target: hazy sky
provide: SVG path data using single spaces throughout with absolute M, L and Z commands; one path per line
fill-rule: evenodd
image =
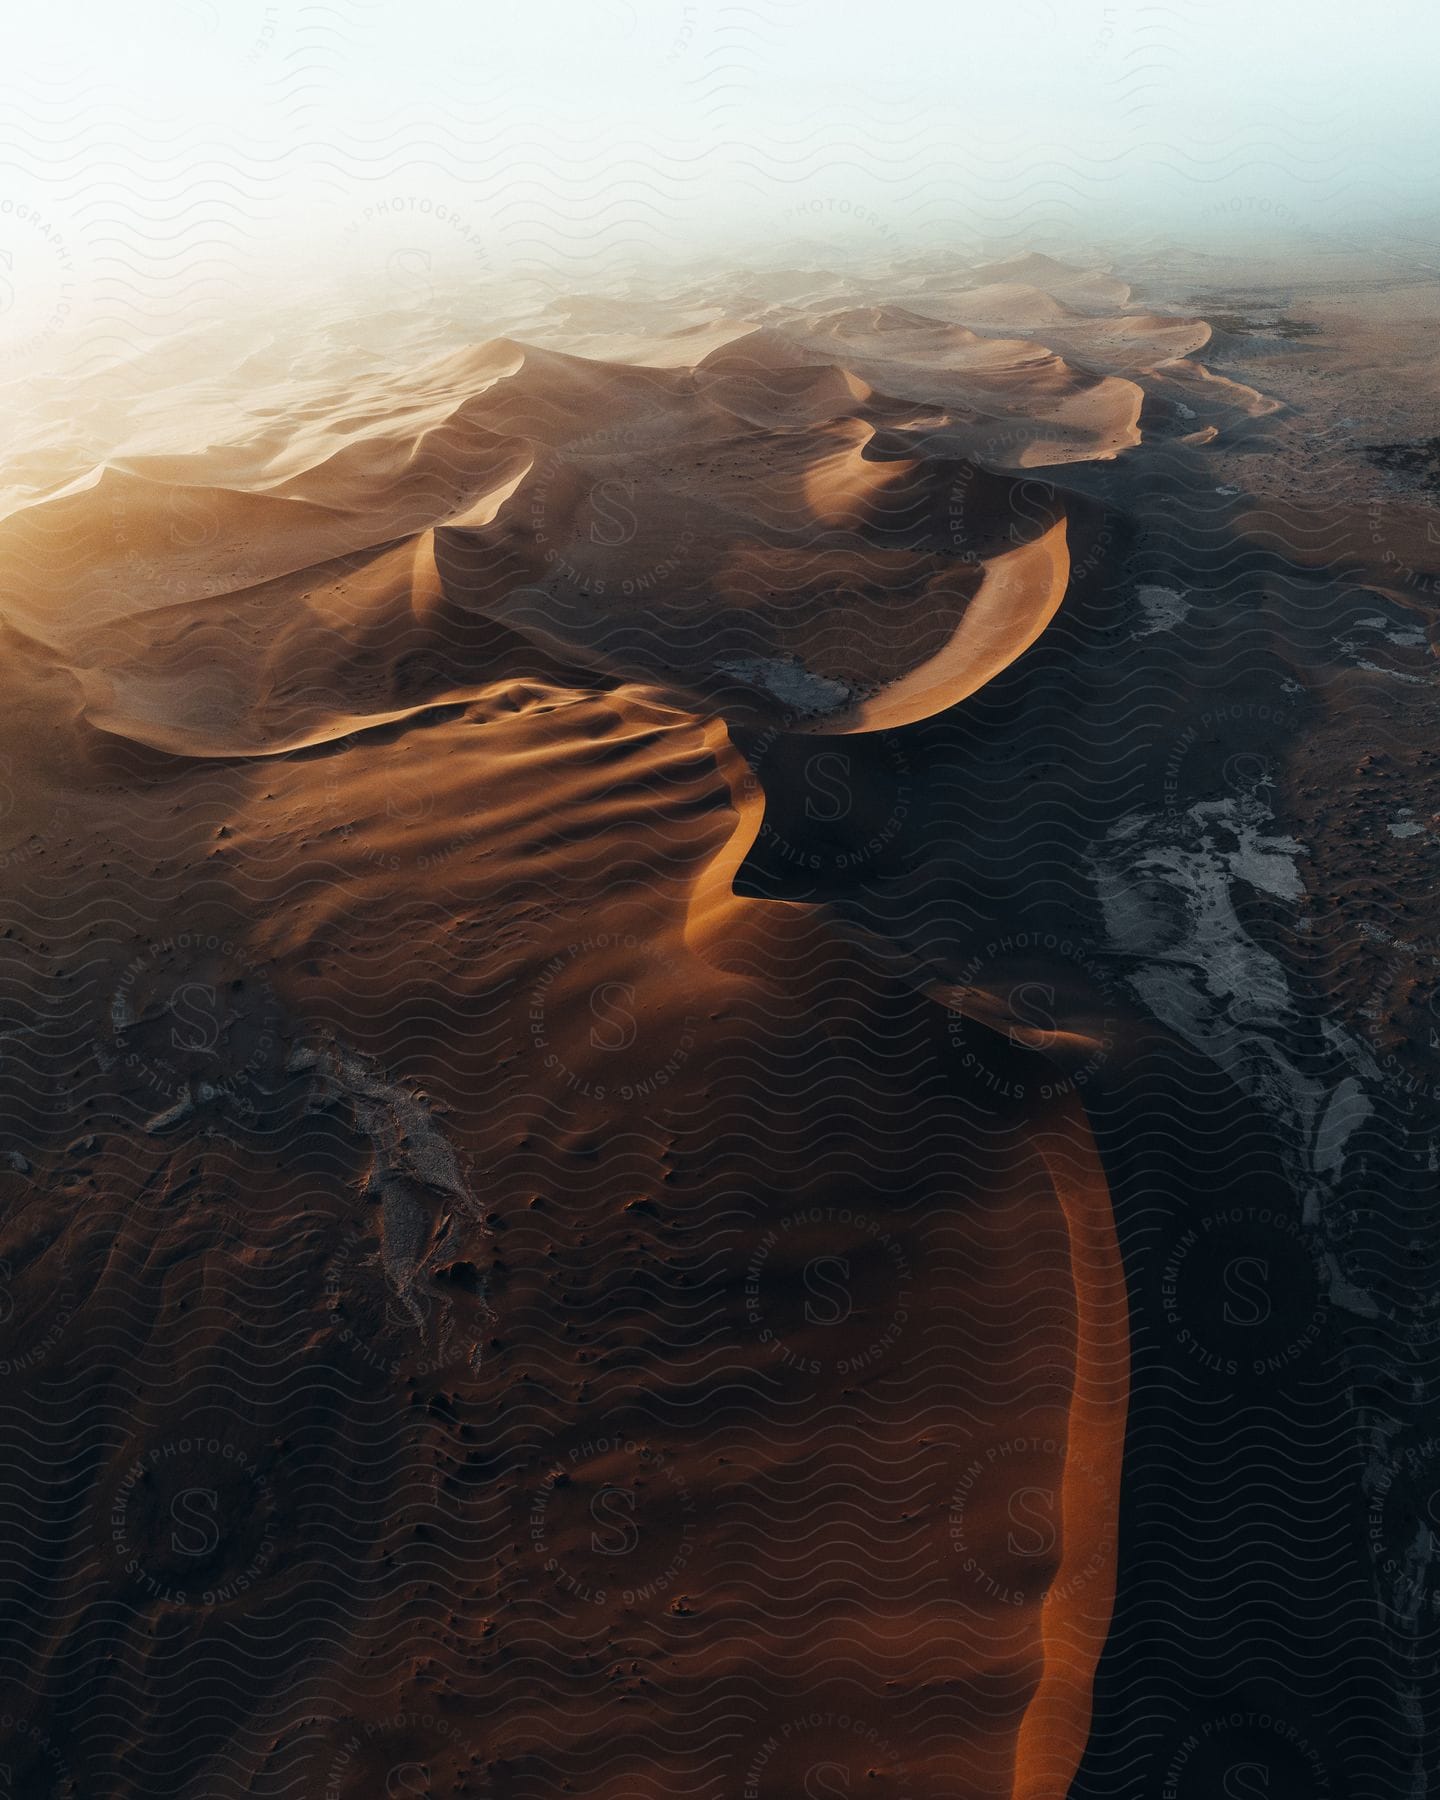
M 1191 240 L 1211 232 L 1417 229 L 1431 207 L 1440 155 L 1432 82 L 1440 62 L 1440 9 L 1430 0 L 1390 0 L 1373 7 L 1224 0 L 1102 5 L 1093 0 L 911 0 L 905 7 L 861 0 L 339 0 L 327 5 L 227 0 L 62 0 L 8 10 L 0 123 L 8 177 L 0 207 L 0 326 L 31 356 L 98 295 L 110 309 L 181 308 L 202 292 L 244 292 L 260 265 L 283 258 L 296 279 L 347 270 L 405 289 L 418 269 L 595 268 L 742 240 L 780 257 L 836 238 L 882 256 L 922 243 L 1010 245 L 1138 234 Z

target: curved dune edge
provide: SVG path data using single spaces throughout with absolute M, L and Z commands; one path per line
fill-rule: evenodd
M 1018 1732 L 1012 1800 L 1061 1800 L 1078 1767 L 1089 1736 L 1094 1675 L 1108 1635 L 1116 1582 L 1116 1507 L 1094 1508 L 1095 1488 L 1116 1502 L 1120 1488 L 1129 1392 L 1129 1314 L 1127 1289 L 1107 1182 L 1083 1106 L 1071 1097 L 1058 1119 L 1036 1124 L 1036 1149 L 1047 1170 L 1069 1234 L 1076 1323 L 1074 1376 L 1061 1489 L 1062 1555 L 1052 1586 L 1063 1591 L 1074 1584 L 1078 1595 L 1072 1605 L 1041 1603 L 1041 1673 Z M 713 721 L 705 730 L 731 792 L 737 827 L 695 882 L 682 934 L 687 948 L 702 957 L 725 944 L 729 914 L 748 904 L 733 893 L 734 877 L 759 834 L 764 812 L 764 797 L 723 725 Z M 841 936 L 864 939 L 859 927 L 840 926 Z M 767 902 L 797 912 L 814 910 L 800 903 Z M 937 989 L 917 979 L 941 1003 Z
M 1017 1743 L 1013 1800 L 1056 1800 L 1067 1792 L 1085 1749 L 1091 1723 L 1094 1675 L 1108 1635 L 1117 1574 L 1115 1508 L 1107 1519 L 1090 1504 L 1096 1484 L 1118 1502 L 1129 1395 L 1129 1330 L 1127 1289 L 1108 1186 L 1084 1109 L 1074 1098 L 1066 1102 L 1063 1139 L 1043 1134 L 1038 1147 L 1052 1177 L 1069 1232 L 1076 1307 L 1076 1355 L 1065 1468 L 1061 1486 L 1062 1556 L 1055 1583 L 1063 1590 L 1073 1582 L 1082 1588 L 1073 1606 L 1042 1606 L 1042 1676 L 1023 1717 Z
M 1094 1676 L 1108 1636 L 1117 1578 L 1118 1507 L 1129 1397 L 1129 1308 L 1125 1276 L 1107 1181 L 1083 1105 L 1073 1096 L 1060 1103 L 1059 1117 L 1036 1122 L 1035 1148 L 1048 1173 L 1069 1234 L 1075 1313 L 1075 1361 L 1060 1504 L 1063 1549 L 1051 1590 L 1077 1592 L 1071 1604 L 1042 1602 L 1040 1617 L 1041 1671 L 1017 1733 L 1011 1800 L 1063 1800 L 1084 1753 L 1091 1725 Z M 685 947 L 706 960 L 727 941 L 730 915 L 753 903 L 734 894 L 734 879 L 759 834 L 764 815 L 764 795 L 721 720 L 705 722 L 705 736 L 730 791 L 737 826 L 692 885 L 683 927 Z M 1039 636 L 1064 597 L 1068 565 L 1062 521 L 1048 533 L 1050 558 L 1065 569 L 1026 625 L 1028 636 L 998 665 L 1003 668 Z M 978 679 L 954 692 L 933 681 L 904 701 L 906 724 L 934 714 L 983 684 Z M 943 1006 L 948 992 L 912 968 L 916 987 Z M 839 923 L 840 936 L 869 942 L 864 929 Z M 796 913 L 816 910 L 805 903 L 766 902 Z M 1001 584 L 995 601 L 1014 591 L 1014 580 Z M 996 616 L 986 621 L 986 640 L 995 635 Z M 923 694 L 936 701 L 926 711 L 918 709 Z M 1108 1505 L 1094 1505 L 1097 1486 Z
M 682 925 L 682 941 L 690 952 L 709 962 L 707 951 L 721 947 L 731 916 L 754 901 L 743 901 L 734 893 L 734 880 L 759 835 L 764 813 L 764 796 L 745 759 L 732 740 L 725 722 L 718 719 L 702 722 L 704 738 L 729 789 L 736 827 L 694 881 Z M 806 910 L 797 903 L 774 902 L 790 911 Z
M 1107 1633 L 1114 1585 L 1112 1509 L 1093 1511 L 1095 1473 L 1107 1494 L 1117 1492 L 1124 1427 L 1127 1314 L 1106 1186 L 1082 1108 L 1072 1103 L 1061 1118 L 1036 1120 L 1035 1140 L 1069 1231 L 1076 1324 L 1074 1383 L 1061 1485 L 1062 1553 L 1054 1585 L 1061 1590 L 1109 1544 L 1105 1568 L 1089 1573 L 1076 1604 L 1041 1605 L 1039 1672 L 1016 1739 L 1013 1800 L 1044 1800 L 1063 1792 L 1084 1750 L 1089 1728 L 1093 1676 Z M 796 724 L 792 729 L 828 735 L 855 735 L 903 727 L 942 712 L 982 688 L 1037 641 L 1064 600 L 1071 562 L 1063 518 L 1035 538 L 992 559 L 949 640 L 936 654 L 849 711 Z M 735 825 L 696 876 L 683 913 L 682 936 L 687 950 L 715 966 L 725 961 L 742 913 L 756 904 L 735 894 L 734 882 L 762 827 L 766 798 L 721 716 L 698 720 L 706 743 L 729 790 Z M 159 707 L 151 718 L 136 717 L 135 698 L 127 709 L 102 670 L 80 671 L 89 722 L 173 753 L 264 758 L 481 698 L 490 684 L 433 694 L 423 702 L 366 713 L 327 714 L 276 736 L 204 746 L 191 728 L 168 726 Z M 676 719 L 695 716 L 658 690 L 628 682 L 619 690 Z M 797 916 L 814 912 L 807 904 L 770 902 Z M 554 649 L 573 663 L 576 647 L 556 642 Z
M 1068 583 L 1070 563 L 1065 519 L 1061 518 L 1036 538 L 988 562 L 981 583 L 950 639 L 935 655 L 851 710 L 796 725 L 795 730 L 824 735 L 848 735 L 894 729 L 924 720 L 970 696 L 1004 670 L 1038 639 L 1061 605 Z
M 1004 670 L 1038 639 L 1064 600 L 1070 565 L 1066 522 L 1062 517 L 1036 538 L 990 559 L 950 638 L 937 653 L 853 707 L 791 722 L 796 734 L 849 735 L 893 729 L 922 721 L 970 696 Z M 174 681 L 143 670 L 118 673 L 97 663 L 71 669 L 80 690 L 84 718 L 96 728 L 170 754 L 208 759 L 274 757 L 327 743 L 355 732 L 396 724 L 445 706 L 475 702 L 491 684 L 473 682 L 441 690 L 405 705 L 361 712 L 309 705 L 288 728 L 249 707 L 233 717 L 176 718 Z M 592 662 L 604 670 L 610 660 L 527 621 L 528 635 L 539 648 L 570 664 Z M 413 561 L 423 611 L 430 592 L 428 533 L 416 544 Z M 673 701 L 656 691 L 654 702 L 673 707 Z M 626 688 L 637 686 L 614 667 Z
M 490 683 L 445 691 L 435 697 L 400 708 L 367 713 L 327 714 L 321 722 L 275 739 L 255 739 L 207 743 L 189 726 L 170 726 L 163 720 L 145 720 L 120 704 L 114 683 L 100 671 L 83 669 L 72 671 L 81 690 L 83 717 L 94 729 L 167 754 L 200 760 L 221 761 L 281 758 L 298 750 L 315 748 L 357 733 L 411 720 L 438 709 L 479 700 L 489 691 Z
M 1017 1708 L 1011 1800 L 1059 1800 L 1082 1756 L 1089 1731 L 1093 1677 L 1106 1639 L 1114 1587 L 1114 1504 L 1095 1507 L 1095 1474 L 1111 1502 L 1118 1494 L 1127 1380 L 1127 1310 L 1105 1179 L 1081 1105 L 1073 1103 L 1036 1117 L 1025 1135 L 1046 1170 L 1068 1232 L 1074 1315 L 1074 1383 L 1065 1417 L 1066 1453 L 1060 1473 L 1061 1559 L 1051 1591 L 1070 1595 L 1077 1572 L 1108 1551 L 1108 1560 L 1079 1583 L 1078 1597 L 1026 1608 L 1028 1698 Z M 934 656 L 847 711 L 791 725 L 790 730 L 852 736 L 919 723 L 977 692 L 1038 640 L 1064 600 L 1071 562 L 1065 523 L 1061 519 L 1036 538 L 988 561 L 951 637 Z M 757 903 L 735 894 L 735 881 L 761 830 L 766 798 L 722 717 L 699 715 L 673 695 L 630 682 L 621 689 L 668 717 L 694 719 L 729 791 L 735 825 L 699 868 L 684 903 L 680 927 L 687 950 L 719 967 Z M 192 755 L 264 757 L 408 719 L 486 694 L 488 683 L 375 713 L 329 712 L 241 749 L 201 749 L 186 728 L 167 727 L 161 707 L 139 720 L 132 695 L 128 735 L 162 749 Z M 121 693 L 97 670 L 85 692 L 90 722 L 114 731 L 126 723 Z M 553 648 L 567 666 L 585 662 L 584 648 L 554 640 Z M 796 919 L 815 916 L 813 905 L 764 901 Z M 843 463 L 841 472 L 868 479 L 871 466 L 886 471 L 880 489 L 901 464 L 867 464 L 856 472 Z M 833 502 L 841 519 L 852 514 L 852 494 L 843 488 Z M 488 495 L 474 515 L 448 523 L 480 523 L 491 508 Z M 739 976 L 732 966 L 726 974 L 763 988 L 763 976 Z M 417 572 L 426 558 L 419 542 L 413 552 Z

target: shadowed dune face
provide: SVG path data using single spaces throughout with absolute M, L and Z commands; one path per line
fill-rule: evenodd
M 472 1791 L 528 1792 L 560 1777 L 619 1796 L 664 1764 L 677 1780 L 781 1794 L 825 1757 L 868 1768 L 894 1793 L 1044 1793 L 1078 1752 L 1110 1584 L 1125 1322 L 1103 1186 L 1077 1109 L 979 1098 L 964 1077 L 943 1009 L 831 928 L 821 910 L 737 899 L 731 883 L 762 803 L 726 733 L 644 690 L 565 688 L 534 678 L 297 756 L 148 767 L 126 827 L 166 856 L 125 944 L 96 944 L 50 1049 L 82 1070 L 76 1102 L 104 1119 L 97 1139 L 44 1159 L 25 1223 L 43 1236 L 66 1192 L 104 1171 L 102 1202 L 19 1256 L 33 1282 L 65 1269 L 81 1300 L 35 1367 L 98 1421 L 94 1504 L 76 1519 L 87 1556 L 49 1592 L 57 1617 L 82 1623 L 95 1558 L 115 1600 L 99 1694 L 130 1716 L 113 1737 L 65 1728 L 124 1766 L 198 1772 L 162 1748 L 169 1715 L 135 1680 L 147 1633 L 244 1674 L 249 1707 L 206 1718 L 260 1736 L 244 1775 L 275 1793 L 316 1755 L 314 1723 L 282 1729 L 297 1680 L 310 1716 L 429 1716 L 418 1753 Z M 252 1521 L 194 1566 L 166 1538 L 184 1495 Z M 170 1393 L 161 1369 L 199 1355 L 207 1376 Z M 87 849 L 118 860 L 97 796 Z M 263 1297 L 250 1321 L 220 1304 L 238 1285 Z M 856 1662 L 907 1699 L 899 1724 Z M 997 1037 L 994 1056 L 1014 1081 L 1028 1058 Z M 27 1452 L 38 1475 L 59 1439 L 54 1426 Z M 715 1696 L 732 1722 L 716 1774 Z M 315 1620 L 327 1621 L 328 1661 L 313 1669 Z M 816 1712 L 850 1720 L 838 1752 Z M 117 1321 L 95 1356 L 95 1314 Z
M 1053 1800 L 1078 1768 L 1114 1595 L 1129 1318 L 1107 1187 L 1077 1080 L 1135 1026 L 1098 963 L 1027 944 L 984 953 L 985 843 L 964 906 L 888 919 L 876 894 L 908 825 L 897 794 L 921 783 L 927 721 L 1008 730 L 1025 667 L 1106 581 L 1115 552 L 1104 484 L 1186 394 L 1182 456 L 1267 403 L 1185 360 L 1210 334 L 1193 318 L 1139 312 L 1114 276 L 1031 259 L 908 279 L 891 304 L 800 273 L 643 305 L 600 295 L 517 310 L 493 342 L 304 377 L 250 360 L 251 389 L 209 404 L 201 447 L 165 447 L 144 417 L 103 466 L 20 481 L 0 526 L 0 600 L 10 645 L 0 737 L 15 791 L 3 862 L 13 913 L 0 972 L 27 1015 L 0 1082 L 18 1140 L 4 1250 L 23 1353 L 5 1429 L 32 1508 L 16 1625 L 35 1675 L 5 1700 L 47 1791 L 370 1795 L 418 1768 L 432 1793 L 771 1796 L 862 1788 L 877 1795 Z M 801 899 L 758 897 L 765 857 L 817 868 L 825 877 Z M 800 764 L 836 776 L 833 799 L 786 776 Z M 65 1742 L 74 1773 L 51 1779 L 43 1746 Z M 1018 885 L 1026 907 L 1046 904 L 1046 870 Z
M 702 1792 L 790 1794 L 831 1763 L 893 1794 L 1049 1794 L 1079 1754 L 1111 1587 L 1125 1360 L 1124 1308 L 1102 1177 L 1074 1099 L 1038 1100 L 1040 1058 L 973 1021 L 962 1049 L 920 970 L 814 907 L 739 898 L 733 887 L 768 801 L 729 732 L 863 734 L 929 717 L 985 684 L 1045 629 L 1070 568 L 1065 504 L 961 457 L 943 434 L 1015 380 L 1019 412 L 1043 391 L 1051 413 L 1096 384 L 1038 350 L 880 311 L 794 332 L 755 324 L 695 338 L 694 366 L 630 367 L 502 339 L 288 418 L 269 395 L 199 459 L 135 452 L 23 503 L 0 526 L 7 614 L 55 724 L 46 779 L 69 829 L 23 870 L 31 916 L 63 912 L 105 872 L 77 975 L 41 973 L 47 1056 L 73 1072 L 64 1127 L 27 1093 L 36 1230 L 66 1192 L 105 1173 L 102 1213 L 64 1225 L 30 1275 L 64 1263 L 78 1303 L 35 1369 L 101 1422 L 76 1572 L 56 1575 L 51 1667 L 72 1654 L 96 1555 L 113 1601 L 97 1730 L 55 1714 L 99 1767 L 274 1793 L 340 1755 L 350 1716 L 427 1717 L 390 1734 L 457 1792 L 630 1791 L 656 1774 Z M 161 1628 L 170 1658 L 209 1657 L 240 1680 L 206 1739 L 170 1749 L 168 1701 L 139 1686 L 143 1644 Z M 171 1512 L 214 1491 L 224 1539 L 197 1570 L 165 1538 Z M 203 1346 L 206 1375 L 161 1400 L 160 1363 Z M 893 395 L 834 358 L 853 344 L 866 366 L 911 375 Z M 948 340 L 975 381 L 926 394 Z M 247 1282 L 276 1297 L 245 1321 L 227 1302 Z M 987 1089 L 966 1072 L 977 1048 L 1009 1078 Z M 297 1422 L 282 1397 L 298 1386 L 327 1410 Z M 335 1479 L 316 1513 L 317 1445 Z M 371 1791 L 360 1755 L 342 1791 Z
M 200 482 L 198 465 L 131 458 L 0 520 L 0 556 L 12 624 L 65 650 L 96 724 L 149 745 L 207 756 L 309 743 L 417 699 L 470 694 L 495 673 L 514 637 L 609 677 L 675 683 L 705 711 L 769 722 L 833 721 L 837 730 L 880 715 L 881 695 L 908 682 L 883 717 L 924 717 L 987 680 L 1036 636 L 1064 592 L 1064 506 L 1039 484 L 1028 487 L 937 449 L 932 421 L 832 365 L 815 365 L 803 341 L 758 332 L 695 371 L 631 369 L 501 342 L 446 358 L 416 378 L 422 399 L 390 415 L 355 410 L 330 430 L 311 427 L 307 467 L 296 448 L 264 438 L 247 479 L 237 450 L 221 451 L 232 483 Z M 214 606 L 222 570 L 250 576 L 242 606 Z M 784 347 L 756 361 L 755 336 Z

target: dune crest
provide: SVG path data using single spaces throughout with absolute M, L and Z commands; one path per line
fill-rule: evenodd
M 228 408 L 207 400 L 204 451 L 162 451 L 154 418 L 91 471 L 27 494 L 0 522 L 0 612 L 32 639 L 7 677 L 27 698 L 0 736 L 24 775 L 45 738 L 52 767 L 25 804 L 65 820 L 32 857 L 33 809 L 13 821 L 27 914 L 76 921 L 77 947 L 33 965 L 65 1115 L 21 1090 L 36 1208 L 97 1307 L 131 1309 L 104 1359 L 90 1358 L 79 1306 L 32 1371 L 104 1413 L 122 1386 L 145 1403 L 93 1460 L 99 1547 L 137 1457 L 170 1440 L 207 1443 L 169 1379 L 173 1341 L 195 1331 L 234 1408 L 231 1495 L 276 1553 L 219 1570 L 236 1592 L 192 1627 L 228 1678 L 233 1725 L 194 1757 L 265 1739 L 245 1777 L 322 1792 L 343 1717 L 442 1719 L 403 1753 L 460 1793 L 515 1780 L 617 1800 L 650 1786 L 790 1800 L 833 1731 L 813 1715 L 862 1719 L 878 1797 L 1053 1800 L 1078 1766 L 1111 1605 L 1128 1373 L 1126 1297 L 1103 1172 L 1069 1070 L 1088 1050 L 1082 994 L 1046 1029 L 1018 1021 L 995 968 L 965 986 L 846 904 L 874 848 L 864 758 L 920 759 L 921 722 L 966 715 L 1099 580 L 1103 507 L 1061 477 L 1138 448 L 1151 369 L 1195 331 L 1112 318 L 1129 291 L 1040 260 L 880 298 L 841 275 L 787 270 L 647 305 L 604 295 L 525 303 L 478 343 L 305 376 L 258 347 Z M 129 1737 L 148 1755 L 177 1740 L 166 1707 L 132 1702 L 171 1606 L 106 1562 L 125 1599 L 100 1634 Z M 42 1680 L 58 1682 L 94 1625 L 88 1561 L 55 1575 L 57 1629 L 34 1649 Z M 809 874 L 815 828 L 834 832 L 833 892 L 760 897 L 756 870 L 767 855 Z M 1013 1492 L 1049 1497 L 1038 1550 L 1016 1535 Z M 100 1184 L 93 1216 L 68 1204 L 78 1156 Z M 328 1561 L 306 1532 L 326 1507 Z M 218 1302 L 257 1286 L 259 1312 Z M 607 1506 L 640 1530 L 608 1537 Z M 286 1707 L 322 1724 L 317 1749 Z
M 954 632 L 942 649 L 848 713 L 823 721 L 826 732 L 843 733 L 893 729 L 918 722 L 964 700 L 1008 666 L 1040 636 L 1062 602 L 1068 582 L 1069 560 L 1063 518 L 1032 542 L 996 556 L 987 565 L 979 586 L 964 608 Z

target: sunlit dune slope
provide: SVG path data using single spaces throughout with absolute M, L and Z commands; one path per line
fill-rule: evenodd
M 1023 468 L 1118 455 L 1135 442 L 1139 387 L 1021 339 L 857 301 L 843 280 L 795 273 L 725 296 L 726 335 L 697 330 L 692 363 L 582 357 L 561 339 L 657 325 L 598 297 L 555 311 L 555 342 L 510 336 L 309 389 L 290 417 L 273 384 L 206 422 L 208 448 L 165 452 L 146 431 L 92 469 L 27 491 L 0 522 L 0 603 L 11 637 L 0 739 L 20 801 L 4 824 L 14 923 L 0 945 L 0 977 L 38 1026 L 0 1079 L 25 1166 L 5 1245 L 22 1322 L 61 1287 L 70 1298 L 22 1376 L 5 1428 L 57 1554 L 31 1571 L 45 1606 L 20 1622 L 47 1731 L 67 1737 L 92 1791 L 365 1795 L 408 1758 L 457 1795 L 794 1794 L 822 1756 L 875 1795 L 1053 1800 L 1077 1766 L 1111 1602 L 1127 1380 L 1126 1304 L 1105 1188 L 1082 1107 L 1056 1071 L 1074 1045 L 1015 1032 L 1002 994 L 943 995 L 908 955 L 825 906 L 744 898 L 735 881 L 771 803 L 733 738 L 897 733 L 969 700 L 1036 643 L 1063 605 L 1098 509 Z M 218 1458 L 227 1500 L 202 1587 L 165 1537 L 175 1495 L 207 1490 Z M 1017 312 L 1072 323 L 1107 294 L 1103 279 Z M 944 434 L 1029 420 L 993 465 Z M 338 1765 L 347 1733 L 369 1718 L 390 1748 Z M 83 1484 L 58 1469 L 74 1421 L 88 1421 Z

